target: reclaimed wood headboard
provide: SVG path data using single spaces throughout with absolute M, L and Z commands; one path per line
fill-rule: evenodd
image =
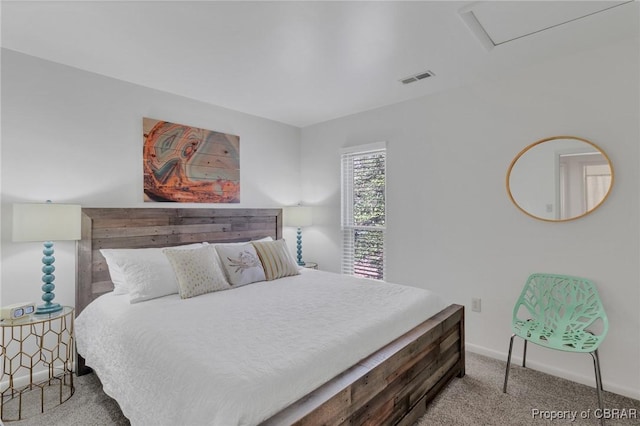
M 82 235 L 77 247 L 76 315 L 80 313 L 91 301 L 103 294 L 113 290 L 113 287 L 106 262 L 99 250 L 105 248 L 135 248 L 164 247 L 199 242 L 234 242 L 251 240 L 269 236 L 275 239 L 282 238 L 282 209 L 244 209 L 178 208 L 82 208 Z

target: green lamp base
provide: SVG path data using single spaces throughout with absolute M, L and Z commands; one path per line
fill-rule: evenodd
M 46 303 L 38 306 L 35 313 L 36 315 L 43 314 L 51 314 L 62 310 L 62 306 L 60 304 L 51 302 L 55 297 L 54 291 L 55 289 L 54 281 L 55 277 L 52 273 L 56 270 L 53 264 L 55 262 L 53 242 L 48 241 L 44 243 L 43 256 L 42 260 L 43 264 L 42 271 L 44 274 L 42 278 L 43 284 L 41 288 L 43 292 L 41 299 Z
M 62 310 L 63 308 L 60 304 L 56 303 L 46 303 L 38 306 L 35 312 L 36 315 L 47 314 L 49 314 L 57 312 Z
M 302 256 L 302 234 L 301 229 L 302 228 L 298 227 L 297 232 L 297 264 L 300 266 L 304 266 L 307 264 L 303 261 Z

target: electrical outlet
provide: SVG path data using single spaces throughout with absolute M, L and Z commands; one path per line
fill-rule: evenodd
M 472 298 L 472 302 L 471 309 L 473 312 L 481 312 L 481 299 L 479 298 Z

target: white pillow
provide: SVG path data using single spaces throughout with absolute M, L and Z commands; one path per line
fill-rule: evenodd
M 218 247 L 225 246 L 229 247 L 236 246 L 240 246 L 255 242 L 259 242 L 274 241 L 273 237 L 267 236 L 257 240 L 237 242 L 225 243 L 212 243 L 204 242 L 203 245 L 211 245 L 216 248 Z M 226 274 L 224 265 L 216 249 L 216 260 L 222 271 L 225 272 L 225 276 L 227 276 Z
M 128 294 L 128 289 L 126 285 L 124 274 L 121 267 L 118 264 L 119 252 L 123 250 L 115 249 L 101 249 L 100 251 L 107 263 L 109 274 L 114 287 L 113 295 L 117 295 Z
M 236 287 L 259 281 L 265 281 L 265 273 L 255 248 L 250 242 L 243 244 L 228 244 L 216 245 L 216 249 L 230 285 Z
M 172 294 L 178 293 L 178 284 L 172 267 L 169 261 L 162 251 L 164 248 L 118 249 L 102 249 L 101 252 L 107 261 L 112 280 L 116 277 L 125 284 L 119 283 L 116 287 L 120 295 L 124 289 L 128 292 L 130 303 L 135 303 Z M 198 248 L 204 245 L 200 243 L 167 248 L 187 250 Z
M 225 276 L 218 263 L 218 256 L 214 246 L 210 245 L 206 245 L 199 248 L 190 250 L 186 250 L 167 248 L 163 250 L 171 265 L 175 274 L 178 284 L 180 297 L 184 299 L 197 296 L 203 294 L 231 288 L 225 277 Z

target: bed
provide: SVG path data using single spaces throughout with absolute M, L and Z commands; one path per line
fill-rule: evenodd
M 348 314 L 339 320 L 340 295 L 327 305 L 338 306 L 338 313 L 316 313 L 326 321 L 335 320 L 327 334 L 320 328 L 292 339 L 283 331 L 283 340 L 275 346 L 287 349 L 282 352 L 261 352 L 243 364 L 237 374 L 221 373 L 206 363 L 212 360 L 222 368 L 225 359 L 233 357 L 233 352 L 202 356 L 202 347 L 186 353 L 182 364 L 173 365 L 162 359 L 170 346 L 194 345 L 193 341 L 182 341 L 184 324 L 177 326 L 171 315 L 164 316 L 167 326 L 144 329 L 145 319 L 156 321 L 178 306 L 189 306 L 192 311 L 215 316 L 192 319 L 197 325 L 221 321 L 220 314 L 232 323 L 260 329 L 260 335 L 275 339 L 274 330 L 284 330 L 287 319 L 242 313 L 244 308 L 253 313 L 263 304 L 275 313 L 278 300 L 287 302 L 299 322 L 305 312 L 316 311 L 305 307 L 305 295 L 315 294 L 315 300 L 328 300 L 344 288 L 354 288 L 363 284 L 352 278 L 319 271 L 303 270 L 300 275 L 182 300 L 176 294 L 137 304 L 122 303 L 122 297 L 111 295 L 113 284 L 101 249 L 167 247 L 199 242 L 228 243 L 270 237 L 276 240 L 282 238 L 282 214 L 280 209 L 176 209 L 154 208 L 116 209 L 83 209 L 82 238 L 78 245 L 78 271 L 76 309 L 79 315 L 87 317 L 106 338 L 83 335 L 82 320 L 76 326 L 80 355 L 87 355 L 87 363 L 102 379 L 106 392 L 115 398 L 134 424 L 152 422 L 139 413 L 166 410 L 164 419 L 178 418 L 192 423 L 229 424 L 412 424 L 425 412 L 427 403 L 455 376 L 464 376 L 464 308 L 457 305 L 444 306 L 438 302 L 418 301 L 419 290 L 403 286 L 369 283 L 372 300 L 361 304 L 362 329 L 350 337 L 343 329 L 352 319 Z M 144 383 L 154 375 L 171 376 L 170 385 L 162 390 L 170 398 L 158 406 L 138 407 L 144 402 L 128 400 L 130 395 L 147 392 L 158 394 L 152 383 L 134 392 L 126 387 Z M 389 324 L 370 328 L 369 312 L 384 309 L 384 302 L 376 308 L 376 299 L 395 297 L 394 293 L 403 294 L 408 303 Z M 300 382 L 272 373 L 263 383 L 261 377 L 245 378 L 242 368 L 264 371 L 258 361 L 262 357 L 279 370 L 290 370 Z M 294 354 L 297 347 L 307 347 L 312 357 L 308 367 Z M 127 334 L 116 330 L 130 330 L 129 336 L 145 344 L 134 345 L 115 340 Z M 104 347 L 89 345 L 101 339 L 113 353 L 101 358 L 95 354 L 106 351 Z M 211 400 L 222 400 L 225 395 L 215 394 L 220 390 L 232 398 L 216 409 Z M 341 350 L 340 338 L 358 343 L 355 348 Z M 83 357 L 78 357 L 78 375 L 88 371 Z M 416 320 L 416 314 L 430 309 L 427 319 Z M 284 399 L 276 399 L 277 389 L 286 389 Z M 240 407 L 240 414 L 224 409 L 235 404 Z M 226 382 L 230 375 L 242 378 L 234 392 L 237 380 Z M 238 346 L 253 348 L 253 342 L 239 342 Z M 329 343 L 317 343 L 324 333 Z M 198 392 L 191 388 L 203 376 L 203 381 L 197 385 Z M 202 309 L 217 303 L 220 309 Z M 237 397 L 245 394 L 249 400 L 239 401 Z M 231 310 L 227 314 L 219 310 L 226 306 Z M 118 379 L 119 370 L 128 380 Z M 138 352 L 146 347 L 154 353 Z M 125 324 L 138 324 L 140 330 Z M 232 320 L 233 312 L 242 316 Z M 208 386 L 213 381 L 221 386 Z M 204 413 L 191 413 L 204 408 Z M 141 305 L 146 311 L 140 315 Z M 204 331 L 196 327 L 196 334 Z M 328 369 L 318 367 L 324 363 Z

